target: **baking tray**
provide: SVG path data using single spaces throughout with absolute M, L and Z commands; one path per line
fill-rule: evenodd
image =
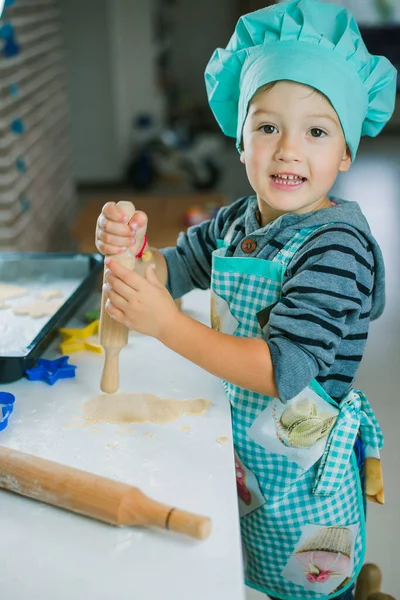
M 31 368 L 56 336 L 59 328 L 64 326 L 71 317 L 80 307 L 95 288 L 103 267 L 103 257 L 99 254 L 53 253 L 0 253 L 0 282 L 21 286 L 30 291 L 28 296 L 6 301 L 10 308 L 0 310 L 0 383 L 9 383 L 20 379 L 27 369 Z M 15 316 L 12 307 L 25 304 L 35 299 L 37 293 L 56 288 L 62 293 L 63 303 L 53 315 L 39 318 Z

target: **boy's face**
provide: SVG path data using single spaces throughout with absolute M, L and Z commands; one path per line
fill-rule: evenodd
M 347 171 L 351 164 L 351 159 L 337 114 L 328 100 L 308 86 L 288 81 L 279 81 L 270 90 L 257 92 L 250 104 L 243 131 L 243 149 L 240 159 L 245 165 L 248 178 L 251 185 L 256 192 L 263 225 L 286 213 L 302 214 L 330 206 L 327 195 L 340 171 Z

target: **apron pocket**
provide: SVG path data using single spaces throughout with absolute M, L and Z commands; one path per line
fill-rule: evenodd
M 235 451 L 235 459 L 236 479 L 238 496 L 239 512 L 240 518 L 252 512 L 261 506 L 266 502 L 256 477 L 253 472 L 248 469 L 239 458 Z
M 236 318 L 232 314 L 228 302 L 212 290 L 211 291 L 211 321 L 212 329 L 223 333 L 233 335 L 239 324 Z

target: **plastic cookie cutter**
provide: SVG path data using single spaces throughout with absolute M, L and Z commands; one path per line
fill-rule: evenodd
M 92 322 L 100 319 L 100 310 L 98 310 L 94 309 L 85 313 L 84 317 L 84 321 L 89 324 L 93 323 Z
M 64 356 L 54 360 L 38 359 L 36 362 L 36 366 L 30 369 L 26 370 L 26 375 L 30 381 L 42 381 L 46 382 L 50 385 L 53 385 L 58 379 L 74 378 L 75 374 L 76 366 L 68 364 L 69 356 Z
M 96 320 L 84 328 L 73 329 L 65 328 L 59 330 L 63 340 L 60 345 L 60 347 L 62 354 L 68 354 L 85 350 L 97 353 L 102 353 L 103 349 L 101 345 L 97 341 L 96 334 L 98 334 L 100 321 Z
M 15 397 L 13 394 L 6 392 L 0 392 L 0 431 L 4 430 L 7 426 L 9 417 L 13 411 L 14 407 Z

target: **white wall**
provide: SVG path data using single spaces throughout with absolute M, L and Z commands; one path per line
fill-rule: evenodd
M 322 0 L 320 1 L 330 2 L 345 7 L 351 11 L 359 24 L 364 25 L 376 24 L 380 22 L 380 17 L 376 6 L 377 4 L 376 0 Z M 393 7 L 393 18 L 391 19 L 391 23 L 395 22 L 400 23 L 400 4 L 399 0 L 384 0 L 386 4 Z
M 199 104 L 207 104 L 204 79 L 204 70 L 214 50 L 218 47 L 225 47 L 233 33 L 237 18 L 236 2 L 230 0 L 177 0 L 177 19 L 173 45 L 172 58 L 173 70 L 181 89 L 185 92 L 187 103 L 200 100 Z
M 154 57 L 155 51 L 153 40 L 153 2 L 149 0 L 110 0 L 111 14 L 110 30 L 111 34 L 111 56 L 113 68 L 113 93 L 115 109 L 116 133 L 117 142 L 115 150 L 117 154 L 119 163 L 123 169 L 129 151 L 132 121 L 140 113 L 151 113 L 158 124 L 162 124 L 164 116 L 164 101 L 161 93 L 156 84 L 156 77 Z
M 160 92 L 156 89 L 152 39 L 152 0 L 60 0 L 63 14 L 68 76 L 68 92 L 71 109 L 71 116 L 74 174 L 77 180 L 83 182 L 103 182 L 119 180 L 123 174 L 128 156 L 132 118 L 141 111 L 152 112 L 160 122 L 163 117 L 163 103 Z
M 109 31 L 109 11 L 108 0 L 60 0 L 64 25 L 64 33 L 69 101 L 70 105 L 72 146 L 74 175 L 77 180 L 108 180 L 117 178 L 119 171 L 118 158 L 115 153 L 116 140 L 115 111 L 112 84 L 111 45 Z

